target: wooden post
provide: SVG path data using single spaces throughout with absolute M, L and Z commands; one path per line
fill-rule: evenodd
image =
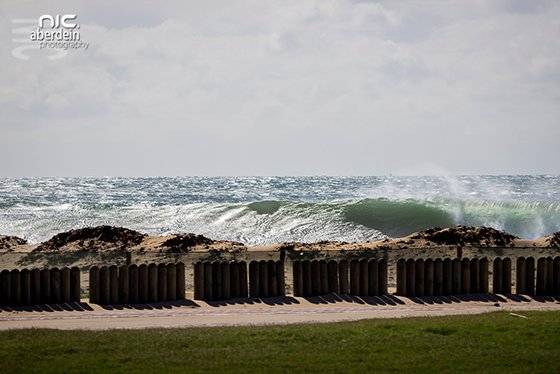
M 51 302 L 56 303 L 60 303 L 61 301 L 61 274 L 59 269 L 55 267 L 51 269 Z M 13 277 L 12 280 L 13 282 Z
M 231 293 L 231 297 L 232 299 L 239 298 L 240 296 L 240 285 L 239 264 L 236 262 L 231 262 L 230 265 L 230 277 Z
M 379 265 L 379 261 L 376 259 L 371 259 L 368 263 L 368 272 L 369 278 L 368 291 L 368 295 L 373 296 L 381 295 L 380 290 L 380 282 Z
M 259 262 L 259 297 L 264 298 L 268 297 L 268 269 L 267 262 L 263 260 Z
M 433 259 L 429 259 L 431 258 L 425 260 L 424 265 L 424 295 L 427 296 L 433 296 L 434 294 L 434 263 Z
M 489 263 L 488 259 L 484 257 L 484 258 L 480 259 L 479 262 L 479 278 L 480 292 L 483 293 L 488 293 L 489 291 Z
M 194 265 L 194 300 L 204 300 L 205 290 L 205 285 L 204 264 L 201 262 L 196 262 Z
M 244 298 L 248 297 L 248 289 L 247 270 L 247 266 L 246 262 L 242 261 L 238 265 L 240 277 L 240 297 Z
M 31 295 L 32 301 L 31 299 L 32 304 L 40 304 L 41 302 L 41 273 L 39 269 L 36 268 L 31 270 Z
M 353 295 L 359 295 L 360 293 L 360 268 L 359 261 L 357 260 L 351 260 L 350 265 L 350 294 Z
M 480 286 L 479 265 L 479 259 L 475 258 L 473 258 L 470 262 L 470 293 L 475 294 L 480 293 Z
M 320 295 L 321 291 L 321 286 L 320 288 L 321 283 L 320 276 L 320 265 L 319 261 L 315 260 L 314 260 L 312 261 L 311 262 L 311 295 L 314 296 Z
M 148 271 L 148 303 L 154 303 L 158 301 L 158 291 L 159 287 L 158 283 L 159 279 L 158 274 L 158 266 L 154 263 L 148 265 L 147 269 Z
M 276 265 L 275 261 L 271 260 L 270 260 L 266 262 L 267 266 L 267 276 L 268 292 L 268 296 L 271 297 L 276 297 L 277 295 L 277 282 Z
M 157 266 L 158 276 L 157 299 L 157 301 L 161 302 L 167 300 L 167 287 L 168 289 L 167 280 L 167 266 L 164 264 L 158 264 Z
M 525 294 L 526 290 L 526 288 L 525 284 L 527 276 L 526 275 L 526 267 L 525 258 L 523 257 L 519 257 L 516 262 L 516 294 Z
M 180 262 L 176 264 L 176 294 L 175 299 L 178 300 L 184 300 L 186 296 L 185 271 L 185 266 L 183 262 Z
M 434 296 L 442 296 L 443 294 L 443 262 L 441 258 L 436 258 L 434 261 L 434 284 L 433 282 L 434 290 Z
M 130 293 L 129 295 L 130 282 L 129 265 L 122 265 L 118 270 L 118 304 L 130 304 Z
M 502 280 L 503 282 L 503 268 L 502 259 L 498 257 L 494 259 L 493 266 L 493 293 L 495 294 L 499 294 L 503 293 Z
M 139 304 L 139 270 L 137 264 L 133 264 L 128 267 L 129 279 L 129 300 L 130 304 Z
M 286 294 L 285 279 L 285 275 L 284 262 L 280 260 L 276 262 L 276 268 L 277 286 L 277 290 L 276 292 L 277 296 L 285 296 Z
M 293 294 L 295 297 L 299 297 L 303 296 L 303 282 L 302 265 L 302 261 L 297 260 L 292 262 L 293 282 Z
M 176 265 L 173 263 L 169 263 L 165 266 L 167 267 L 167 294 L 166 299 L 167 301 L 171 301 L 176 300 L 177 296 L 177 276 Z M 229 281 L 229 277 L 228 275 L 228 279 Z
M 366 259 L 362 259 L 359 263 L 359 295 L 364 296 L 370 295 L 369 294 L 369 269 L 368 262 Z
M 329 286 L 328 277 L 328 272 L 327 263 L 324 259 L 319 262 L 320 268 L 320 294 L 324 295 L 329 293 L 329 289 L 328 284 Z
M 71 277 L 70 274 L 70 270 L 68 267 L 64 267 L 60 270 L 61 276 L 61 302 L 65 303 L 70 302 L 71 294 L 71 288 L 70 281 Z
M 467 258 L 462 258 L 461 263 L 461 293 L 463 294 L 467 294 L 471 293 L 470 288 L 470 272 L 471 274 L 470 265 L 470 260 Z
M 116 265 L 112 265 L 109 267 L 110 279 L 110 304 L 114 305 L 118 305 L 119 303 L 119 287 L 118 272 L 118 268 Z
M 256 261 L 251 261 L 249 265 L 249 285 L 250 297 L 255 298 L 261 297 L 260 296 L 260 288 L 259 281 L 260 283 L 259 267 L 259 263 Z
M 384 295 L 388 294 L 388 265 L 387 260 L 381 258 L 378 262 L 378 282 L 379 286 L 378 293 L 380 295 Z
M 93 304 L 100 304 L 100 269 L 96 266 L 92 266 L 89 270 L 89 302 Z
M 527 257 L 525 261 L 526 271 L 525 291 L 527 295 L 534 295 L 535 293 L 535 261 L 533 257 Z
M 311 261 L 307 260 L 303 261 L 302 260 L 302 264 L 303 286 L 303 296 L 307 297 L 312 295 L 312 280 Z
M 327 265 L 328 279 L 328 292 L 331 293 L 337 293 L 339 292 L 338 271 L 338 265 L 336 261 L 334 260 L 330 260 Z
M 406 296 L 407 292 L 406 291 L 406 260 L 400 258 L 397 262 L 397 269 L 396 290 L 396 294 L 400 296 Z
M 453 291 L 453 281 L 452 260 L 449 258 L 444 258 L 442 262 L 443 262 L 443 280 L 442 295 L 451 295 Z
M 79 268 L 75 266 L 70 269 L 70 301 L 73 302 L 80 302 L 81 300 L 81 282 L 80 273 L 81 273 Z
M 452 294 L 456 295 L 461 293 L 462 288 L 461 286 L 461 282 L 462 278 L 461 271 L 462 267 L 461 266 L 461 260 L 457 258 L 456 258 L 452 260 Z
M 416 295 L 416 267 L 415 260 L 413 259 L 408 259 L 406 262 L 406 296 L 409 297 L 415 297 Z
M 99 270 L 99 304 L 104 305 L 108 305 L 110 302 L 110 274 L 108 266 L 101 266 Z
M 416 296 L 420 297 L 424 295 L 424 272 L 425 274 L 424 260 L 422 259 L 417 259 L 415 262 L 415 270 Z
M 554 265 L 553 258 L 549 256 L 549 257 L 546 258 L 547 274 L 545 289 L 546 295 L 554 295 Z
M 140 264 L 138 267 L 138 302 L 142 304 L 144 303 L 148 303 L 150 299 L 150 286 L 154 286 L 150 284 L 150 272 L 149 268 L 147 264 Z M 157 294 L 157 283 L 156 286 L 156 290 L 155 294 Z
M 221 295 L 223 300 L 228 300 L 232 298 L 231 291 L 231 282 L 230 267 L 230 263 L 226 261 L 225 261 L 220 264 L 221 280 Z
M 537 276 L 536 291 L 536 295 L 537 295 L 541 296 L 546 294 L 546 282 L 547 274 L 546 258 L 539 258 L 537 262 Z
M 31 274 L 29 270 L 28 269 L 24 269 L 20 271 L 21 287 L 21 303 L 24 305 L 30 305 L 31 303 Z
M 339 279 L 339 290 L 340 294 L 348 294 L 349 292 L 349 275 L 348 262 L 345 260 L 341 260 L 338 265 Z

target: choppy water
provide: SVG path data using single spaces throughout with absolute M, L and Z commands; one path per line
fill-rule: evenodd
M 212 238 L 240 241 L 250 245 L 270 244 L 285 241 L 310 241 L 327 240 L 362 241 L 399 236 L 434 226 L 449 226 L 458 224 L 491 226 L 525 238 L 535 238 L 560 230 L 560 176 L 465 176 L 461 177 L 252 177 L 208 178 L 189 177 L 173 178 L 54 178 L 0 179 L 0 233 L 23 237 L 33 242 L 43 241 L 60 232 L 74 228 L 104 224 L 123 226 L 153 235 L 181 232 L 195 232 Z

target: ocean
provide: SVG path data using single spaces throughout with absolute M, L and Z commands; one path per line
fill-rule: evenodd
M 251 245 L 265 245 L 288 241 L 309 242 L 328 240 L 359 242 L 402 236 L 435 226 L 482 225 L 500 229 L 523 238 L 532 239 L 560 230 L 560 176 L 496 176 L 412 177 L 389 176 L 365 177 L 201 177 L 143 178 L 0 178 L 0 234 L 20 236 L 32 243 L 41 242 L 60 232 L 72 229 L 103 224 L 130 228 L 151 235 L 162 235 L 179 232 L 193 232 L 215 239 L 232 240 Z

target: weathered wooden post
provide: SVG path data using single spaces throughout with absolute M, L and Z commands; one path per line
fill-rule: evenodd
M 155 285 L 150 284 L 150 272 L 149 268 L 147 264 L 140 264 L 138 267 L 138 302 L 142 304 L 144 303 L 148 303 L 150 299 L 150 287 Z M 156 290 L 155 294 L 157 294 L 157 284 L 155 284 Z M 153 279 L 151 282 L 154 283 Z
M 31 292 L 32 304 L 40 304 L 41 302 L 41 273 L 39 269 L 35 268 L 31 270 Z
M 240 283 L 239 268 L 239 264 L 236 262 L 231 262 L 230 265 L 230 275 L 231 293 L 231 297 L 234 299 L 240 297 Z
M 485 257 L 479 260 L 479 276 L 480 292 L 483 293 L 488 293 L 489 291 L 489 263 L 488 259 Z
M 467 294 L 471 293 L 470 286 L 471 281 L 470 280 L 470 275 L 471 271 L 470 266 L 470 260 L 467 258 L 462 258 L 461 263 L 461 293 L 463 294 Z
M 535 261 L 533 257 L 527 257 L 525 260 L 526 273 L 525 290 L 526 294 L 529 295 L 534 295 L 535 293 Z
M 158 301 L 158 291 L 159 287 L 158 282 L 159 282 L 158 271 L 158 267 L 156 263 L 152 263 L 148 265 L 148 303 L 154 303 Z
M 553 268 L 554 276 L 554 295 L 560 295 L 560 256 L 559 258 L 558 256 L 554 258 L 553 262 L 554 270 Z
M 348 262 L 345 260 L 341 260 L 338 265 L 339 281 L 339 290 L 340 294 L 348 294 L 349 292 L 349 269 Z
M 231 291 L 231 272 L 230 263 L 226 261 L 225 261 L 220 264 L 221 280 L 222 280 L 221 287 L 221 295 L 223 300 L 228 300 L 232 298 Z
M 276 262 L 276 268 L 277 286 L 277 290 L 276 292 L 277 296 L 285 296 L 286 294 L 285 279 L 285 275 L 284 262 L 280 260 Z
M 373 296 L 381 295 L 380 290 L 380 281 L 379 264 L 379 260 L 375 259 L 368 260 L 368 272 L 369 278 L 368 291 L 368 295 Z
M 525 294 L 525 290 L 526 288 L 525 284 L 526 280 L 526 267 L 525 258 L 523 257 L 519 257 L 516 262 L 516 294 Z
M 221 295 L 222 284 L 221 273 L 220 262 L 216 261 L 212 263 L 212 284 L 213 288 L 212 290 L 213 296 L 213 300 L 222 300 L 222 293 Z
M 70 269 L 70 294 L 71 292 L 70 301 L 73 302 L 80 302 L 81 300 L 81 288 L 80 269 L 75 266 Z
M 406 296 L 409 297 L 415 297 L 416 295 L 416 264 L 414 259 L 408 259 L 406 262 Z
M 194 300 L 204 300 L 205 294 L 205 284 L 204 265 L 201 261 L 194 263 Z
M 384 295 L 388 294 L 388 265 L 387 260 L 381 258 L 378 262 L 378 271 L 379 295 Z
M 100 269 L 96 266 L 92 266 L 89 270 L 89 302 L 93 304 L 100 304 Z
M 320 288 L 321 283 L 320 276 L 320 265 L 319 261 L 315 260 L 311 261 L 311 292 L 312 296 L 315 296 L 320 295 L 321 291 L 321 286 Z
M 41 301 L 43 304 L 47 304 L 52 302 L 51 293 L 51 278 L 50 269 L 43 269 L 40 274 L 41 284 Z
M 267 261 L 262 260 L 260 261 L 259 262 L 259 297 L 264 298 L 268 297 L 268 270 Z
M 173 263 L 169 263 L 166 265 L 167 269 L 167 293 L 166 300 L 168 301 L 172 301 L 177 299 L 177 276 L 176 265 Z M 228 281 L 229 279 L 229 273 L 228 275 Z
M 108 305 L 110 302 L 110 274 L 109 267 L 105 266 L 101 266 L 99 270 L 99 304 L 104 305 Z
M 238 269 L 239 267 L 240 281 L 240 297 L 244 297 L 243 298 L 247 297 L 249 292 L 248 289 L 247 270 L 247 266 L 246 262 L 242 261 L 243 262 L 239 262 Z
M 185 271 L 185 266 L 183 262 L 180 262 L 176 264 L 176 294 L 175 299 L 180 300 L 184 300 L 186 296 Z
M 473 258 L 470 262 L 470 293 L 477 294 L 475 293 L 480 293 L 480 289 L 479 260 L 478 258 Z
M 61 277 L 60 270 L 56 267 L 51 269 L 51 302 L 56 303 L 60 303 L 61 301 Z M 12 280 L 13 282 L 13 277 Z
M 31 303 L 31 274 L 29 270 L 28 269 L 24 269 L 20 271 L 21 285 L 21 303 L 24 305 L 30 305 Z
M 359 295 L 364 296 L 370 295 L 369 294 L 369 271 L 368 260 L 364 259 L 363 259 L 359 261 Z
M 353 295 L 359 295 L 360 293 L 360 265 L 358 260 L 351 260 L 350 265 L 350 294 Z
M 501 294 L 503 291 L 502 283 L 503 279 L 503 268 L 502 259 L 498 257 L 494 259 L 493 266 L 493 293 L 496 294 Z
M 293 280 L 293 293 L 295 297 L 299 297 L 303 296 L 303 281 L 302 266 L 302 262 L 298 260 L 292 262 Z
M 425 295 L 424 294 L 424 277 L 425 273 L 424 260 L 422 259 L 417 259 L 415 262 L 415 273 L 416 279 L 415 277 L 416 289 L 416 296 L 420 297 Z
M 254 298 L 258 298 L 260 295 L 259 291 L 260 289 L 259 280 L 260 282 L 259 269 L 259 263 L 256 261 L 251 261 L 249 265 L 249 285 L 250 297 Z
M 396 294 L 400 296 L 406 296 L 407 292 L 406 291 L 406 276 L 407 278 L 406 269 L 406 260 L 400 258 L 397 262 L 397 273 L 396 286 L 397 284 L 396 290 Z
M 157 301 L 160 301 L 159 302 L 168 300 L 167 299 L 167 266 L 164 264 L 158 264 L 157 267 L 158 274 Z
M 9 270 L 2 270 L 0 273 L 0 305 L 10 305 L 11 303 L 11 275 Z
M 547 273 L 546 271 L 547 275 L 545 289 L 546 295 L 554 295 L 554 265 L 553 258 L 550 256 L 546 258 Z
M 453 288 L 453 281 L 452 260 L 449 258 L 444 258 L 442 262 L 443 262 L 443 285 L 442 294 L 444 295 L 448 295 L 452 294 Z
M 71 283 L 70 285 L 71 279 L 70 270 L 68 267 L 64 267 L 60 270 L 61 278 L 61 302 L 65 303 L 70 302 L 71 294 Z
M 14 305 L 20 305 L 22 300 L 21 297 L 21 283 L 20 272 L 18 269 L 14 269 L 10 271 L 11 285 L 11 304 Z
M 547 274 L 546 258 L 539 258 L 537 262 L 537 274 L 536 291 L 536 295 L 537 295 L 541 296 L 546 294 L 546 280 Z
M 334 260 L 330 260 L 327 265 L 328 277 L 328 292 L 331 293 L 337 293 L 339 292 L 338 271 L 338 265 L 336 261 Z
M 118 270 L 118 304 L 130 304 L 130 296 L 129 292 L 130 284 L 130 278 L 129 265 L 121 265 Z
M 115 265 L 111 265 L 110 267 L 109 265 L 110 283 L 110 304 L 115 305 L 119 304 L 119 288 L 118 271 L 118 267 Z
M 425 260 L 424 265 L 424 295 L 427 296 L 433 296 L 434 294 L 434 263 L 433 259 L 429 258 Z
M 268 287 L 268 296 L 271 297 L 276 297 L 277 295 L 277 287 L 278 289 L 277 281 L 276 266 L 276 262 L 272 260 L 268 260 L 270 261 L 267 261 L 267 271 L 268 275 L 267 279 Z
M 303 261 L 302 260 L 302 264 L 303 286 L 303 296 L 307 297 L 312 295 L 312 280 L 311 261 L 307 260 Z
M 128 271 L 129 275 L 129 300 L 130 304 L 139 304 L 139 270 L 137 264 L 129 265 Z
M 443 294 L 443 262 L 441 258 L 436 258 L 434 261 L 434 280 L 433 284 L 434 290 L 433 292 L 434 296 L 442 296 Z
M 327 263 L 324 259 L 319 262 L 320 266 L 320 294 L 324 295 L 329 293 L 328 280 L 328 272 Z
M 504 294 L 511 294 L 511 276 L 512 272 L 511 259 L 506 257 L 502 261 L 502 290 Z
M 462 288 L 461 283 L 462 278 L 461 269 L 462 269 L 461 264 L 461 260 L 457 258 L 456 258 L 451 261 L 452 268 L 452 294 L 456 295 L 461 293 Z

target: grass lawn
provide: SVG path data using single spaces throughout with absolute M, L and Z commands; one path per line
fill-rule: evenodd
M 42 372 L 96 372 L 100 371 L 123 372 L 224 372 L 288 372 L 292 371 L 339 372 L 401 371 L 412 372 L 458 372 L 462 371 L 491 372 L 560 372 L 560 312 L 522 312 L 528 319 L 511 316 L 506 311 L 482 315 L 364 321 L 326 324 L 255 327 L 131 330 L 119 330 L 99 332 L 42 330 L 25 330 L 0 332 L 0 372 L 4 373 L 29 371 Z

